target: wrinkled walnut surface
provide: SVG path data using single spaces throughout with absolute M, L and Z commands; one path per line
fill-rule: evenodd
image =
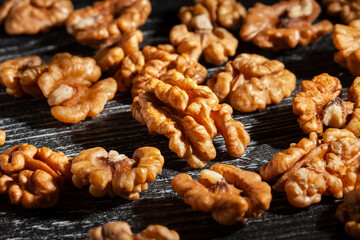
M 276 60 L 271 60 L 256 54 L 239 54 L 234 60 L 227 63 L 225 69 L 218 69 L 207 84 L 217 96 L 221 102 L 224 101 L 228 101 L 233 108 L 242 112 L 251 112 L 257 110 L 264 109 L 269 104 L 277 104 L 285 97 L 289 97 L 296 86 L 296 78 L 294 74 L 284 68 L 284 65 L 280 62 Z
M 159 150 L 153 147 L 143 147 L 136 150 L 133 155 L 133 160 L 124 155 L 112 150 L 108 152 L 101 147 L 97 147 L 81 151 L 79 155 L 72 161 L 71 171 L 73 175 L 72 179 L 75 186 L 81 188 L 86 185 L 90 185 L 89 190 L 92 195 L 96 197 L 102 197 L 106 195 L 113 197 L 118 196 L 130 200 L 134 200 L 138 198 L 140 192 L 148 189 L 148 183 L 152 183 L 155 179 L 157 174 L 161 172 L 164 163 L 164 159 Z
M 95 48 L 103 48 L 111 45 L 119 41 L 123 33 L 133 31 L 145 23 L 151 11 L 151 4 L 149 0 L 130 0 L 126 1 L 116 0 L 106 1 L 95 2 L 92 6 L 88 6 L 84 8 L 75 10 L 69 17 L 66 23 L 66 26 L 68 33 L 73 34 L 79 43 Z
M 170 230 L 166 227 L 161 225 L 150 225 L 145 229 L 141 232 L 137 234 L 133 234 L 127 222 L 110 222 L 105 224 L 94 229 L 89 230 L 89 240 L 149 240 L 179 240 L 180 238 L 176 231 Z
M 293 48 L 299 44 L 303 46 L 307 45 L 312 42 L 320 40 L 323 36 L 332 31 L 333 25 L 327 20 L 325 20 L 312 24 L 317 18 L 321 11 L 320 5 L 313 0 L 291 0 L 289 1 L 281 1 L 271 6 L 268 6 L 261 3 L 256 3 L 253 7 L 248 10 L 248 14 L 242 27 L 240 33 L 241 38 L 245 41 L 251 41 L 261 48 L 275 50 L 279 50 Z
M 73 3 L 69 0 L 6 0 L 0 8 L 0 24 L 4 22 L 5 30 L 8 34 L 18 35 L 21 34 L 36 34 L 40 32 L 47 32 L 53 27 L 63 25 L 70 14 L 73 10 Z
M 260 217 L 261 213 L 269 208 L 272 198 L 270 186 L 266 183 L 261 181 L 261 177 L 257 174 L 252 172 L 244 171 L 232 165 L 220 164 L 215 164 L 208 170 L 203 170 L 198 181 L 193 180 L 188 174 L 178 174 L 170 183 L 179 196 L 184 197 L 185 203 L 189 204 L 195 210 L 200 210 L 204 212 L 211 212 L 214 219 L 219 223 L 225 225 L 233 224 L 237 221 L 243 222 L 247 220 L 247 217 Z
M 45 147 L 39 149 L 29 144 L 20 144 L 6 150 L 0 155 L 0 193 L 9 195 L 11 203 L 18 205 L 22 205 L 26 208 L 47 208 L 56 204 L 58 200 L 62 183 L 66 179 L 71 179 L 71 174 L 70 170 L 71 164 L 71 159 L 61 152 L 54 152 L 50 149 Z
M 2 130 L 0 130 L 0 146 L 3 145 L 4 145 L 6 138 L 6 132 Z
M 204 167 L 206 163 L 216 157 L 216 152 L 215 147 L 212 142 L 213 138 L 218 135 L 223 135 L 228 152 L 234 157 L 238 157 L 244 154 L 244 150 L 250 140 L 249 136 L 241 123 L 232 119 L 232 108 L 226 104 L 219 105 L 217 97 L 208 87 L 197 85 L 195 81 L 185 77 L 180 73 L 175 71 L 170 75 L 164 76 L 162 80 L 153 78 L 146 83 L 144 90 L 135 98 L 131 108 L 134 118 L 143 124 L 147 125 L 150 134 L 161 134 L 170 139 L 169 144 L 169 148 L 173 151 L 181 158 L 185 158 L 191 167 L 196 168 Z
M 346 23 L 346 24 L 355 19 L 356 19 L 360 18 L 360 5 L 359 1 L 355 0 L 322 0 L 323 5 L 325 5 L 326 9 L 326 11 L 329 15 L 334 16 L 340 18 L 342 22 Z

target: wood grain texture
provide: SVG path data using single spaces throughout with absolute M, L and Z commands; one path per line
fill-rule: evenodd
M 225 227 L 218 224 L 206 213 L 192 211 L 171 188 L 170 181 L 176 174 L 184 172 L 194 176 L 198 175 L 199 171 L 190 169 L 185 160 L 179 158 L 169 150 L 166 137 L 149 135 L 146 128 L 133 119 L 130 111 L 131 97 L 127 94 L 117 94 L 114 100 L 108 102 L 103 112 L 97 117 L 74 125 L 64 124 L 54 119 L 45 100 L 27 97 L 15 98 L 5 93 L 4 87 L 0 87 L 0 129 L 7 131 L 7 142 L 0 147 L 0 151 L 17 144 L 28 143 L 40 147 L 45 146 L 73 157 L 83 149 L 100 146 L 108 150 L 112 149 L 130 156 L 136 148 L 148 145 L 159 147 L 166 160 L 163 171 L 149 187 L 148 191 L 142 192 L 139 199 L 131 202 L 116 198 L 97 199 L 91 196 L 86 189 L 79 190 L 70 185 L 65 188 L 57 205 L 53 208 L 40 210 L 27 210 L 10 204 L 7 196 L 0 196 L 0 239 L 87 239 L 87 230 L 111 221 L 127 221 L 135 232 L 141 231 L 149 224 L 162 224 L 177 231 L 183 239 L 346 239 L 343 227 L 334 217 L 337 204 L 341 201 L 326 197 L 319 203 L 300 210 L 290 206 L 284 193 L 274 192 L 270 210 L 257 219 L 250 219 L 246 222 Z M 218 137 L 214 140 L 217 151 L 217 158 L 210 162 L 207 167 L 219 162 L 235 165 L 244 169 L 258 172 L 260 166 L 269 161 L 274 154 L 288 147 L 290 143 L 295 142 L 305 136 L 300 129 L 292 112 L 291 97 L 283 100 L 280 104 L 267 107 L 265 110 L 247 114 L 235 112 L 233 117 L 244 124 L 251 137 L 251 143 L 246 149 L 246 154 L 240 158 L 232 158 L 227 152 L 222 138 Z M 354 78 L 347 70 L 342 69 L 332 60 L 335 49 L 329 35 L 320 41 L 309 46 L 275 53 L 262 50 L 252 44 L 239 41 L 238 53 L 245 52 L 261 54 L 269 58 L 279 60 L 285 63 L 287 69 L 295 73 L 297 77 L 297 87 L 292 96 L 299 91 L 299 85 L 301 81 L 325 72 L 340 78 L 344 87 L 344 94 Z M 16 57 L 36 54 L 48 61 L 54 53 L 65 51 L 82 56 L 92 56 L 95 50 L 77 44 L 73 37 L 67 34 L 64 28 L 57 28 L 48 33 L 31 36 L 8 36 L 0 29 L 0 61 Z M 152 0 L 153 11 L 147 23 L 141 28 L 144 32 L 144 41 L 141 45 L 168 43 L 168 34 L 172 25 L 179 23 L 176 15 L 179 8 L 191 1 Z M 74 1 L 76 8 L 91 4 L 90 0 Z M 202 62 L 208 68 L 209 76 L 218 68 Z M 248 8 L 254 1 L 247 1 L 243 4 Z M 234 34 L 238 37 L 238 29 L 234 29 Z M 262 1 L 268 4 L 275 1 Z

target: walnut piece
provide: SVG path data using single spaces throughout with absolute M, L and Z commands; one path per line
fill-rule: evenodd
M 296 78 L 294 74 L 284 68 L 284 65 L 280 62 L 276 60 L 270 60 L 262 56 L 255 54 L 239 54 L 234 60 L 227 63 L 225 69 L 218 69 L 207 84 L 217 96 L 221 102 L 224 101 L 228 101 L 233 108 L 242 112 L 250 112 L 263 109 L 269 104 L 277 104 L 285 97 L 289 97 L 296 86 Z
M 275 50 L 275 51 L 284 49 L 293 48 L 299 44 L 303 46 L 307 45 L 311 42 L 317 41 L 332 30 L 333 26 L 328 20 L 325 20 L 312 24 L 317 18 L 321 11 L 320 5 L 313 0 L 292 0 L 288 1 L 281 1 L 271 6 L 264 5 L 260 3 L 256 3 L 253 7 L 248 10 L 248 14 L 245 19 L 245 23 L 242 27 L 240 33 L 241 38 L 245 41 L 252 41 L 253 43 L 261 48 Z
M 71 171 L 73 175 L 72 179 L 75 186 L 79 188 L 90 184 L 89 190 L 91 194 L 96 197 L 102 197 L 106 195 L 113 197 L 118 196 L 130 200 L 134 200 L 139 198 L 139 193 L 143 190 L 147 190 L 148 186 L 148 183 L 152 183 L 155 179 L 157 174 L 161 172 L 164 163 L 164 159 L 159 150 L 153 147 L 143 147 L 136 150 L 133 155 L 133 160 L 113 150 L 108 152 L 104 149 L 100 147 L 97 147 L 81 151 L 79 155 L 72 161 Z
M 170 183 L 179 196 L 184 197 L 185 203 L 189 204 L 195 210 L 200 210 L 204 212 L 211 212 L 214 219 L 219 223 L 223 225 L 227 225 L 232 224 L 238 221 L 242 222 L 246 221 L 248 217 L 260 217 L 261 213 L 269 208 L 272 198 L 270 186 L 266 183 L 261 181 L 261 177 L 255 173 L 242 170 L 234 166 L 223 164 L 215 164 L 208 170 L 203 170 L 198 181 L 193 180 L 189 174 L 178 174 Z
M 193 28 L 196 26 L 196 16 L 205 15 L 209 20 L 213 26 L 221 26 L 227 28 L 238 26 L 246 16 L 246 10 L 243 5 L 235 0 L 201 0 L 195 2 L 194 6 L 183 6 L 179 11 L 179 17 L 182 23 L 187 25 L 188 27 Z
M 360 3 L 356 0 L 322 0 L 323 5 L 327 6 L 326 7 L 326 11 L 329 15 L 340 18 L 342 22 L 346 23 L 347 24 L 352 20 L 360 18 Z
M 325 73 L 316 76 L 310 81 L 303 81 L 301 84 L 301 91 L 295 95 L 292 105 L 294 114 L 299 115 L 298 123 L 304 132 L 307 133 L 315 132 L 320 136 L 323 132 L 323 125 L 336 128 L 346 128 L 353 132 L 356 136 L 360 136 L 360 131 L 358 128 L 360 124 L 359 120 L 360 116 L 360 110 L 358 110 L 360 102 L 360 84 L 359 86 L 360 79 L 355 80 L 348 95 L 348 101 L 344 101 L 340 98 L 342 86 L 340 80 Z
M 126 1 L 107 1 L 95 2 L 92 6 L 88 6 L 84 8 L 75 10 L 69 17 L 66 22 L 66 26 L 68 33 L 74 35 L 77 41 L 82 44 L 95 48 L 103 48 L 111 45 L 119 41 L 124 33 L 132 31 L 145 23 L 151 11 L 151 4 L 149 0 L 130 0 Z
M 267 180 L 271 180 L 283 173 L 283 174 L 272 188 L 276 190 L 285 191 L 289 202 L 296 207 L 305 207 L 313 203 L 320 202 L 322 194 L 331 195 L 337 198 L 341 198 L 355 187 L 360 168 L 360 140 L 351 132 L 346 129 L 341 129 L 329 128 L 324 132 L 322 140 L 317 139 L 317 135 L 315 132 L 311 133 L 309 139 L 305 138 L 301 140 L 298 144 L 292 144 L 289 149 L 275 155 L 269 164 L 264 165 L 260 170 L 260 175 Z
M 89 230 L 89 240 L 107 240 L 112 239 L 117 240 L 115 239 L 138 240 L 151 240 L 155 239 L 162 240 L 181 240 L 177 232 L 173 230 L 169 230 L 167 227 L 160 225 L 150 225 L 145 229 L 141 232 L 137 234 L 133 234 L 127 222 L 110 222 L 105 224 L 94 229 Z
M 0 130 L 0 146 L 3 145 L 4 145 L 6 138 L 6 132 L 2 130 Z
M 226 104 L 219 105 L 218 100 L 214 93 L 207 86 L 198 86 L 194 80 L 185 77 L 180 73 L 175 71 L 170 75 L 166 75 L 161 80 L 154 78 L 146 82 L 144 90 L 135 98 L 131 108 L 134 118 L 143 124 L 147 125 L 150 134 L 161 134 L 170 139 L 169 144 L 169 148 L 181 158 L 185 158 L 190 166 L 194 168 L 200 168 L 205 166 L 207 162 L 216 157 L 216 151 L 211 139 L 218 135 L 223 135 L 227 149 L 232 157 L 238 157 L 244 154 L 244 149 L 248 145 L 250 138 L 243 125 L 239 122 L 232 119 L 232 108 Z
M 40 32 L 47 32 L 53 27 L 63 25 L 70 14 L 73 10 L 73 3 L 69 0 L 6 0 L 0 8 L 0 25 L 3 21 L 5 27 L 5 31 L 9 34 L 15 35 L 24 34 L 36 34 Z
M 32 68 L 41 65 L 42 62 L 40 57 L 34 55 L 32 56 L 17 58 L 5 61 L 0 64 L 0 83 L 6 87 L 6 92 L 11 95 L 18 97 L 22 96 L 24 94 L 24 90 L 22 86 L 20 81 L 26 69 Z M 35 87 L 36 89 L 36 84 Z
M 360 20 L 354 20 L 349 23 L 349 26 L 338 24 L 336 24 L 332 35 L 333 42 L 335 47 L 340 51 L 335 53 L 334 57 L 334 61 L 338 63 L 342 68 L 348 68 L 351 73 L 356 76 L 360 76 L 360 43 L 359 39 L 360 35 Z
M 335 215 L 341 222 L 345 224 L 345 230 L 346 234 L 354 238 L 355 239 L 359 239 L 360 233 L 360 188 L 355 188 L 347 194 L 345 195 L 343 203 L 339 205 L 335 214 Z
M 39 149 L 34 146 L 27 144 L 20 144 L 6 150 L 0 155 L 0 193 L 9 195 L 11 203 L 18 205 L 21 204 L 26 208 L 47 208 L 56 204 L 58 200 L 63 181 L 71 178 L 71 173 L 70 171 L 72 158 L 67 157 L 63 152 L 54 152 L 50 149 L 45 147 Z

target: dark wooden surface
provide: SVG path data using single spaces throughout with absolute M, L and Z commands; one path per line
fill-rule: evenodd
M 149 187 L 148 191 L 142 192 L 140 198 L 134 201 L 126 201 L 119 198 L 109 198 L 97 199 L 91 196 L 86 188 L 79 190 L 70 185 L 65 188 L 57 205 L 51 209 L 29 210 L 9 204 L 8 196 L 0 196 L 0 239 L 86 239 L 88 230 L 110 221 L 127 221 L 135 232 L 142 230 L 149 224 L 162 224 L 176 230 L 183 239 L 342 239 L 346 238 L 342 225 L 333 217 L 339 201 L 327 196 L 319 203 L 300 210 L 290 206 L 284 193 L 274 192 L 270 209 L 262 214 L 260 218 L 229 226 L 222 226 L 213 221 L 209 213 L 195 212 L 179 198 L 170 186 L 170 181 L 176 174 L 185 172 L 197 177 L 199 170 L 191 170 L 184 160 L 179 158 L 168 149 L 168 140 L 163 136 L 153 136 L 148 134 L 146 127 L 133 120 L 130 110 L 131 98 L 128 94 L 117 94 L 115 98 L 107 104 L 104 110 L 98 117 L 73 125 L 66 124 L 59 122 L 52 117 L 45 99 L 38 99 L 27 97 L 15 98 L 5 93 L 5 88 L 0 86 L 0 129 L 7 131 L 7 143 L 0 147 L 1 152 L 10 146 L 27 142 L 38 147 L 45 146 L 74 157 L 83 149 L 100 146 L 108 150 L 112 149 L 130 156 L 136 148 L 148 145 L 159 147 L 166 160 L 163 171 Z M 280 104 L 267 107 L 265 110 L 246 114 L 235 112 L 233 117 L 244 124 L 251 137 L 251 143 L 246 149 L 246 154 L 234 160 L 227 152 L 222 138 L 218 136 L 214 141 L 217 151 L 217 158 L 210 162 L 207 166 L 220 162 L 237 166 L 247 170 L 258 172 L 260 166 L 269 161 L 275 153 L 287 148 L 291 142 L 296 142 L 305 136 L 300 129 L 292 112 L 291 97 L 283 100 Z M 344 94 L 354 78 L 347 70 L 342 69 L 332 60 L 335 49 L 329 35 L 312 45 L 276 53 L 262 50 L 249 43 L 239 42 L 238 53 L 245 52 L 256 53 L 284 62 L 287 68 L 297 75 L 297 87 L 292 96 L 299 91 L 299 85 L 301 81 L 325 72 L 340 78 L 344 87 Z M 80 45 L 62 28 L 58 28 L 48 33 L 31 36 L 8 36 L 0 29 L 0 61 L 16 57 L 38 54 L 46 60 L 50 59 L 53 54 L 64 51 L 83 56 L 92 56 L 95 50 Z M 143 29 L 145 38 L 142 45 L 168 43 L 168 33 L 172 25 L 180 23 L 176 16 L 178 9 L 190 1 L 152 0 L 153 12 Z M 74 1 L 76 8 L 91 4 L 90 0 Z M 218 68 L 206 63 L 210 75 Z M 243 4 L 248 8 L 252 5 L 254 1 L 248 1 Z M 239 29 L 233 29 L 237 37 Z

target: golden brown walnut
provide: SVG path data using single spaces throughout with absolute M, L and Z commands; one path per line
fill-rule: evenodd
M 63 181 L 71 178 L 71 173 L 70 171 L 72 158 L 67 157 L 63 152 L 54 152 L 50 149 L 45 147 L 40 148 L 27 144 L 20 144 L 6 150 L 0 155 L 0 193 L 9 195 L 11 203 L 18 205 L 21 204 L 26 208 L 47 208 L 56 204 L 58 200 Z
M 238 26 L 246 16 L 246 10 L 243 5 L 235 0 L 201 0 L 195 2 L 194 6 L 183 6 L 179 11 L 179 17 L 182 23 L 192 28 L 196 26 L 196 16 L 204 14 L 210 21 L 213 26 L 221 26 L 227 28 Z
M 326 7 L 326 11 L 329 15 L 340 18 L 342 22 L 346 23 L 347 24 L 352 20 L 360 18 L 360 3 L 356 0 L 322 0 L 323 5 L 327 6 Z
M 4 145 L 6 138 L 6 132 L 2 130 L 0 130 L 0 146 L 3 145 Z
M 332 35 L 333 42 L 335 46 L 339 51 L 335 53 L 334 57 L 334 61 L 338 63 L 341 67 L 348 68 L 351 73 L 356 76 L 360 76 L 360 43 L 359 39 L 360 35 L 360 20 L 354 20 L 349 23 L 349 26 L 338 24 L 336 24 Z
M 103 48 L 111 45 L 119 41 L 123 33 L 132 31 L 145 23 L 151 11 L 151 4 L 149 0 L 129 0 L 127 1 L 115 0 L 113 1 L 104 1 L 96 2 L 91 6 L 76 10 L 70 15 L 66 23 L 66 26 L 68 33 L 73 34 L 79 43 L 95 48 Z
M 225 29 L 220 27 L 213 28 L 212 24 L 205 14 L 195 16 L 195 26 L 193 31 L 184 24 L 177 25 L 172 28 L 170 32 L 170 40 L 173 45 L 177 47 L 177 52 L 181 53 L 185 53 L 198 60 L 203 53 L 205 61 L 217 65 L 219 65 L 227 61 L 229 56 L 234 56 L 238 45 L 238 40 L 229 32 Z
M 48 70 L 48 65 L 39 65 L 41 66 L 32 67 L 27 69 L 23 72 L 22 76 L 19 81 L 21 87 L 24 93 L 31 96 L 36 97 L 42 97 L 43 95 L 41 89 L 39 88 L 38 81 L 39 77 Z
M 262 56 L 255 54 L 239 54 L 234 60 L 227 63 L 225 69 L 218 69 L 207 84 L 217 96 L 221 102 L 224 101 L 228 101 L 233 108 L 242 112 L 251 112 L 257 110 L 264 109 L 269 104 L 277 104 L 285 97 L 289 97 L 296 86 L 296 78 L 294 74 L 284 68 L 284 64 L 276 60 L 270 60 Z
M 345 195 L 343 203 L 339 205 L 335 214 L 335 215 L 341 222 L 345 224 L 345 230 L 346 234 L 358 240 L 360 236 L 360 188 L 355 188 L 346 195 Z
M 24 91 L 20 83 L 20 80 L 23 76 L 23 74 L 26 69 L 35 67 L 41 65 L 42 62 L 40 57 L 36 56 L 27 56 L 29 57 L 24 57 L 8 60 L 0 64 L 0 83 L 6 87 L 6 92 L 11 95 L 14 95 L 15 97 L 19 97 L 23 95 Z
M 359 83 L 360 79 L 354 81 L 354 82 L 349 93 L 348 101 L 344 101 L 340 98 L 342 88 L 340 80 L 325 73 L 316 76 L 310 81 L 303 81 L 301 84 L 301 91 L 295 95 L 292 105 L 294 114 L 299 115 L 298 122 L 302 130 L 306 133 L 315 132 L 320 136 L 323 132 L 323 125 L 336 128 L 346 128 L 352 131 L 356 136 L 360 136 L 360 131 L 358 130 L 360 113 L 358 109 L 359 93 Z
M 213 145 L 212 140 L 216 135 L 223 135 L 227 149 L 232 156 L 239 157 L 244 153 L 244 149 L 248 145 L 250 138 L 243 125 L 239 122 L 232 119 L 232 108 L 226 104 L 219 105 L 218 100 L 213 92 L 207 86 L 198 86 L 194 80 L 185 77 L 180 73 L 175 71 L 170 75 L 165 75 L 161 80 L 154 78 L 146 82 L 144 90 L 135 98 L 131 108 L 134 118 L 143 124 L 147 125 L 150 134 L 161 134 L 170 139 L 169 144 L 169 148 L 181 158 L 186 159 L 189 165 L 194 168 L 200 168 L 205 166 L 207 162 L 215 158 L 216 154 L 215 146 Z
M 200 210 L 204 212 L 211 212 L 214 219 L 219 223 L 223 225 L 227 225 L 232 224 L 238 221 L 242 222 L 246 221 L 248 217 L 260 217 L 261 213 L 269 208 L 272 198 L 270 186 L 266 183 L 261 181 L 261 177 L 255 173 L 242 170 L 232 165 L 220 164 L 215 164 L 208 170 L 201 171 L 201 175 L 197 181 L 193 180 L 188 174 L 178 174 L 170 183 L 179 196 L 184 197 L 185 203 L 189 204 L 195 210 Z
M 271 6 L 268 6 L 257 2 L 253 7 L 248 10 L 248 14 L 245 19 L 245 22 L 241 29 L 240 34 L 241 38 L 245 41 L 252 41 L 253 43 L 261 48 L 275 50 L 275 51 L 284 49 L 293 48 L 299 44 L 303 46 L 307 45 L 312 42 L 319 40 L 333 29 L 331 22 L 325 20 L 312 24 L 317 18 L 321 11 L 320 5 L 313 0 L 292 0 L 288 1 L 281 1 Z
M 112 239 L 117 240 L 115 239 L 138 240 L 154 240 L 152 239 L 161 240 L 179 240 L 180 238 L 176 231 L 170 230 L 166 227 L 161 225 L 150 225 L 145 229 L 141 232 L 137 234 L 133 234 L 128 223 L 124 222 L 110 222 L 105 224 L 94 229 L 89 230 L 89 240 L 107 240 Z
M 5 31 L 9 34 L 15 35 L 22 34 L 36 34 L 40 32 L 47 32 L 53 27 L 63 25 L 70 14 L 73 10 L 73 3 L 69 0 L 6 0 L 0 8 L 0 25 L 3 21 L 5 27 Z
M 305 207 L 313 203 L 320 202 L 322 195 L 331 195 L 337 198 L 341 198 L 355 187 L 360 168 L 360 156 L 359 152 L 360 148 L 360 140 L 351 132 L 346 129 L 341 129 L 329 128 L 324 132 L 322 140 L 318 140 L 316 132 L 311 133 L 309 139 L 305 138 L 301 140 L 298 144 L 292 144 L 289 149 L 275 155 L 269 164 L 264 165 L 260 170 L 260 174 L 267 180 L 272 180 L 282 173 L 283 174 L 272 188 L 276 190 L 285 191 L 289 202 L 296 207 Z
M 96 197 L 102 197 L 106 195 L 113 197 L 118 196 L 130 200 L 134 200 L 138 198 L 140 192 L 148 189 L 148 183 L 152 183 L 155 179 L 157 174 L 161 172 L 164 163 L 164 159 L 159 150 L 153 147 L 143 147 L 136 150 L 133 155 L 133 160 L 113 150 L 108 152 L 104 149 L 100 147 L 97 147 L 81 151 L 79 155 L 72 161 L 71 171 L 73 175 L 72 179 L 75 186 L 81 188 L 86 185 L 90 185 L 89 190 L 91 194 Z

